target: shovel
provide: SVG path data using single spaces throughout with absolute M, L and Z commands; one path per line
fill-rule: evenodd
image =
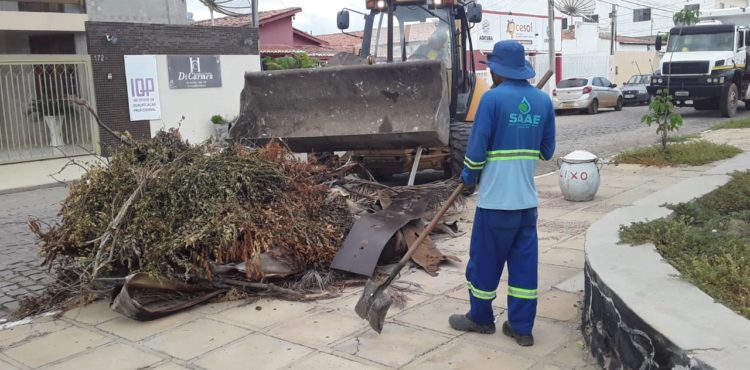
M 417 240 L 409 246 L 408 250 L 395 267 L 384 282 L 379 283 L 370 278 L 367 282 L 362 295 L 355 306 L 356 313 L 363 319 L 368 320 L 370 325 L 376 332 L 381 333 L 387 312 L 392 303 L 391 297 L 387 289 L 421 244 L 424 241 L 454 202 L 460 195 L 463 189 L 463 184 L 459 184 L 448 199 L 445 205 L 439 210 L 430 223 L 419 236 Z

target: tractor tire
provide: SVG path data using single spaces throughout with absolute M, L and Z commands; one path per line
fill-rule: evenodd
M 450 149 L 450 162 L 447 168 L 449 168 L 451 173 L 450 174 L 446 173 L 447 178 L 451 177 L 455 178 L 459 178 L 464 167 L 464 161 L 469 139 L 472 129 L 472 125 L 464 122 L 456 122 L 451 124 Z M 470 186 L 465 186 L 462 195 L 467 197 L 472 195 L 476 190 L 476 185 L 472 185 Z
M 450 173 L 448 177 L 458 177 L 463 169 L 464 165 L 464 160 L 469 138 L 472 128 L 471 124 L 463 122 L 455 122 L 451 124 L 450 131 L 450 164 L 449 162 Z
M 727 117 L 727 118 L 735 116 L 737 112 L 738 100 L 739 95 L 737 85 L 733 83 L 731 83 L 722 94 L 720 102 L 720 112 L 722 117 Z

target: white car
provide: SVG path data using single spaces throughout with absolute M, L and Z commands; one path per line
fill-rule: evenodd
M 617 85 L 612 83 L 604 77 L 594 76 L 583 78 L 571 78 L 562 80 L 557 84 L 557 88 L 553 92 L 553 101 L 556 112 L 570 110 L 585 111 L 589 114 L 597 114 L 600 108 L 612 108 L 616 111 L 622 110 L 624 102 L 621 90 L 617 89 Z

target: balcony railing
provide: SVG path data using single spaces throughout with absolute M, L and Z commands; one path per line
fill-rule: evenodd
M 4 0 L 0 0 L 0 11 L 6 11 L 39 12 L 68 13 L 86 13 L 86 0 Z M 17 6 L 14 7 L 8 7 L 8 4 Z

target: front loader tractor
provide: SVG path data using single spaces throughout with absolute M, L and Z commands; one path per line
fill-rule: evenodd
M 481 22 L 482 10 L 480 5 L 449 0 L 406 1 L 402 0 L 366 0 L 367 13 L 363 13 L 365 24 L 359 56 L 337 59 L 349 62 L 321 68 L 246 73 L 244 90 L 241 95 L 241 113 L 231 132 L 233 141 L 260 144 L 274 138 L 282 138 L 293 151 L 303 153 L 345 152 L 377 176 L 385 177 L 393 174 L 428 169 L 443 170 L 448 176 L 460 171 L 471 125 L 480 97 L 490 86 L 475 75 L 472 44 L 469 32 L 473 23 Z M 338 13 L 337 22 L 343 33 L 349 26 L 350 10 L 345 9 Z

